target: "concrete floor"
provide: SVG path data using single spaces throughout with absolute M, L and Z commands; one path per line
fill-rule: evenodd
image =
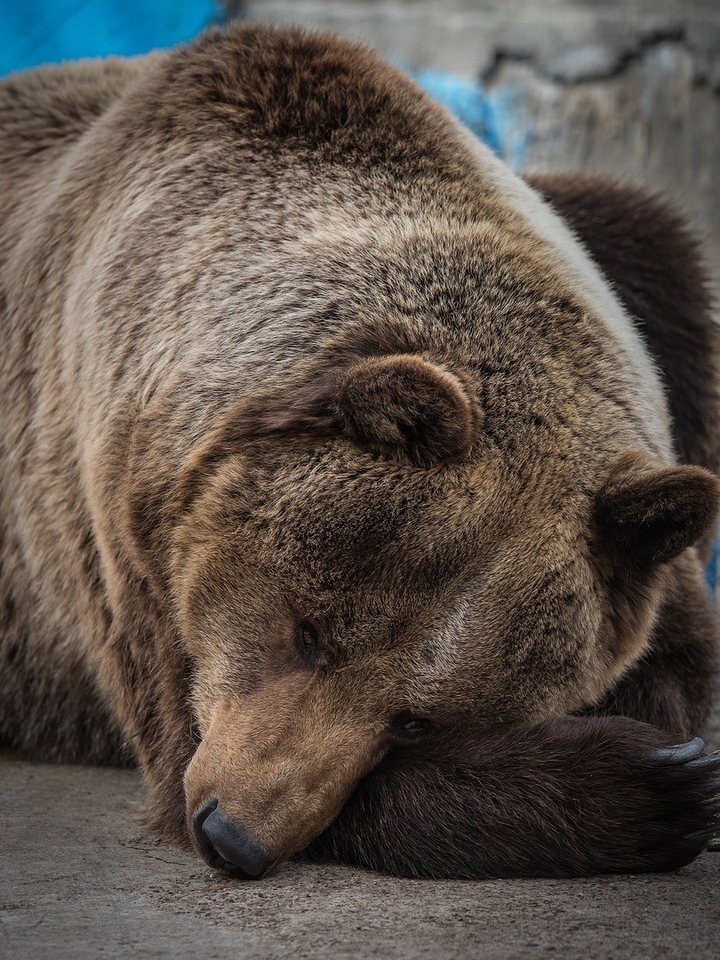
M 0 959 L 5 960 L 74 960 L 157 958 L 217 960 L 278 957 L 362 960 L 366 958 L 519 960 L 546 957 L 586 960 L 716 960 L 720 954 L 720 853 L 707 853 L 676 874 L 553 881 L 432 882 L 400 880 L 342 867 L 286 864 L 275 875 L 258 883 L 245 883 L 217 875 L 192 855 L 154 842 L 140 833 L 133 820 L 143 799 L 139 777 L 134 772 L 29 763 L 0 757 Z

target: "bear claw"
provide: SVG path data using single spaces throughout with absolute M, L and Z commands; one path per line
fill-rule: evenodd
M 655 750 L 654 755 L 657 760 L 661 762 L 673 764 L 682 764 L 694 760 L 700 756 L 705 746 L 703 739 L 699 737 L 696 737 L 686 743 L 664 748 L 659 748 Z
M 662 745 L 668 736 L 649 726 L 624 717 L 556 718 L 531 727 L 498 729 L 442 744 L 442 751 L 428 743 L 422 756 L 391 755 L 363 783 L 337 819 L 313 844 L 308 857 L 338 859 L 405 876 L 461 878 L 583 875 L 677 870 L 702 853 L 720 825 L 720 755 L 703 755 L 704 741 L 699 738 L 671 746 Z M 435 809 L 452 812 L 452 819 L 434 817 Z M 568 819 L 567 810 L 580 809 L 580 817 Z

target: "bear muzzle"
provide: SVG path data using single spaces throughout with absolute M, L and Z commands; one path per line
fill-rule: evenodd
M 277 864 L 303 849 L 333 821 L 360 779 L 376 765 L 389 747 L 389 741 L 380 735 L 375 720 L 363 724 L 356 717 L 325 716 L 313 697 L 286 697 L 284 702 L 274 696 L 276 687 L 268 687 L 265 698 L 225 701 L 216 709 L 185 775 L 188 830 L 208 865 L 243 879 L 259 879 Z
M 218 799 L 214 798 L 206 803 L 193 817 L 193 831 L 199 849 L 206 862 L 212 867 L 243 879 L 259 879 L 266 874 L 276 861 L 244 831 L 242 827 L 219 809 Z

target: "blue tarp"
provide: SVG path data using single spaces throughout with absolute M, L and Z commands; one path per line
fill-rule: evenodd
M 127 56 L 144 53 L 157 48 L 169 47 L 191 39 L 207 25 L 219 21 L 219 8 L 214 0 L 53 0 L 0 0 L 0 75 L 38 65 L 72 59 L 104 56 L 112 54 Z

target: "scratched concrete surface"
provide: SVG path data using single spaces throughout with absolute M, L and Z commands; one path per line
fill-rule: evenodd
M 245 883 L 217 875 L 191 854 L 152 842 L 133 822 L 143 797 L 136 772 L 31 763 L 0 757 L 0 959 L 5 960 L 123 960 L 149 958 L 217 960 L 287 957 L 321 960 L 445 960 L 523 960 L 546 957 L 592 960 L 716 960 L 720 952 L 720 853 L 705 853 L 690 866 L 672 875 L 616 876 L 568 881 L 541 880 L 466 882 L 405 881 L 343 867 L 287 864 L 265 881 Z

